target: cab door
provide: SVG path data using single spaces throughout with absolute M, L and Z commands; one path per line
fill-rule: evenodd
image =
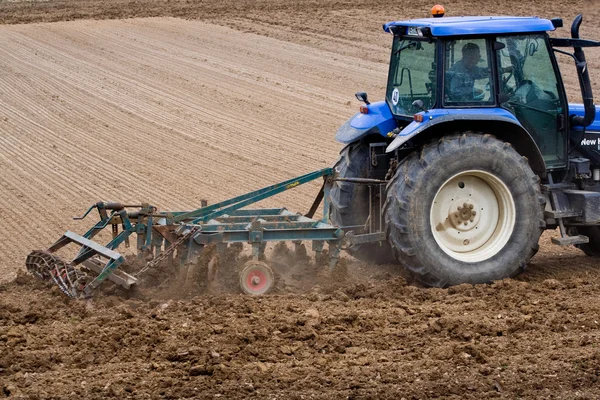
M 544 158 L 548 169 L 558 169 L 567 167 L 567 119 L 568 107 L 560 76 L 557 72 L 556 62 L 554 57 L 546 34 L 530 34 L 526 35 L 497 37 L 497 63 L 500 106 L 510 111 L 528 131 L 536 142 Z

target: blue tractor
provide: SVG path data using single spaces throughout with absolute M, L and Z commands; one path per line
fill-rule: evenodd
M 591 256 L 600 257 L 600 118 L 594 105 L 589 75 L 583 48 L 600 46 L 600 42 L 578 38 L 582 17 L 578 15 L 572 25 L 570 38 L 553 38 L 547 33 L 563 26 L 562 19 L 547 20 L 535 17 L 444 17 L 391 22 L 383 26 L 384 31 L 393 35 L 393 40 L 385 101 L 369 103 L 366 93 L 360 92 L 355 95 L 365 105 L 337 131 L 336 139 L 346 145 L 337 164 L 330 194 L 330 220 L 351 234 L 346 235 L 348 251 L 359 259 L 376 263 L 399 262 L 423 284 L 440 287 L 463 283 L 480 283 L 518 275 L 537 251 L 540 235 L 546 229 L 560 228 L 560 237 L 553 239 L 554 244 L 576 246 Z M 584 104 L 569 104 L 557 60 L 557 54 L 574 59 Z

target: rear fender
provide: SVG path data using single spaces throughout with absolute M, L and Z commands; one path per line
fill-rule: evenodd
M 368 110 L 368 114 L 357 113 L 338 129 L 335 138 L 339 143 L 348 144 L 371 134 L 378 134 L 384 137 L 389 137 L 388 134 L 398 126 L 385 100 L 367 105 Z
M 506 110 L 499 108 L 486 108 L 484 109 L 435 109 L 420 113 L 423 117 L 423 122 L 414 121 L 405 127 L 391 143 L 387 148 L 386 152 L 394 151 L 410 140 L 418 144 L 423 144 L 433 139 L 450 133 L 470 131 L 489 133 L 504 141 L 509 142 L 518 153 L 528 158 L 532 170 L 541 177 L 545 177 L 546 169 L 544 159 L 538 146 L 530 134 L 519 122 L 516 117 Z

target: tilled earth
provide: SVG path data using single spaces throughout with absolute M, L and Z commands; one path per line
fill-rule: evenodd
M 332 274 L 306 260 L 285 261 L 288 266 L 274 294 L 256 298 L 239 295 L 233 270 L 214 285 L 180 285 L 177 271 L 163 271 L 132 294 L 124 293 L 108 285 L 91 301 L 74 301 L 20 271 L 28 250 L 46 247 L 68 228 L 79 232 L 85 227 L 68 221 L 97 200 L 151 201 L 162 209 L 190 209 L 206 198 L 212 202 L 332 164 L 340 148 L 332 134 L 356 109 L 353 92 L 363 89 L 375 100 L 383 96 L 390 39 L 380 31 L 383 21 L 426 15 L 429 6 L 415 1 L 217 1 L 0 1 L 0 69 L 0 220 L 0 281 L 13 280 L 0 286 L 0 397 L 31 398 L 394 398 L 526 398 L 595 399 L 600 397 L 600 271 L 597 261 L 575 249 L 552 247 L 548 232 L 527 271 L 517 278 L 485 285 L 429 289 L 407 282 L 395 266 L 371 267 L 346 258 Z M 591 1 L 474 3 L 461 0 L 445 3 L 449 14 L 507 14 L 564 17 L 566 26 L 578 11 L 586 12 L 582 36 L 599 40 L 598 14 Z M 319 187 L 311 185 L 263 204 L 305 211 Z M 591 48 L 587 53 L 596 92 L 600 94 L 600 52 Z M 565 62 L 565 84 L 574 102 L 579 88 L 571 65 Z
M 408 284 L 392 267 L 372 267 L 344 262 L 333 276 L 313 269 L 297 271 L 317 278 L 308 290 L 297 291 L 284 287 L 265 297 L 249 297 L 221 288 L 213 293 L 181 295 L 167 301 L 169 291 L 156 291 L 130 297 L 106 292 L 89 302 L 68 300 L 61 292 L 24 274 L 0 289 L 0 395 L 28 398 L 245 398 L 417 398 L 523 398 L 598 399 L 600 366 L 600 280 L 594 263 L 580 263 L 577 254 L 555 254 L 542 271 L 536 264 L 521 277 L 483 285 L 463 285 L 446 289 L 427 289 Z

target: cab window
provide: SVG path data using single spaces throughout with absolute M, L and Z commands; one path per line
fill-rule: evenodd
M 494 100 L 492 87 L 491 60 L 488 53 L 485 39 L 468 38 L 470 39 L 454 40 L 446 42 L 444 50 L 444 104 L 451 106 L 476 106 L 493 104 Z
M 394 40 L 391 59 L 386 98 L 392 112 L 396 115 L 411 116 L 421 110 L 412 106 L 413 102 L 421 99 L 427 109 L 434 108 L 436 95 L 436 41 L 428 42 L 424 40 L 396 36 Z

